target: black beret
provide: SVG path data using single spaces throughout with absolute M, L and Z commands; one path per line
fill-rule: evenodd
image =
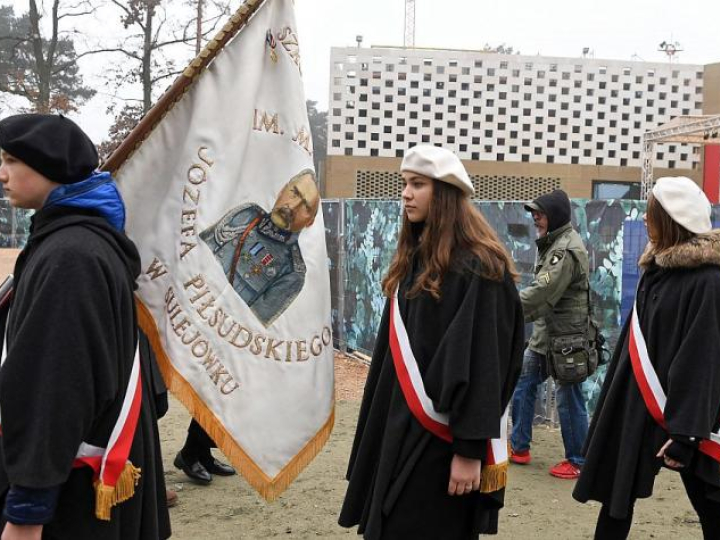
M 98 166 L 99 159 L 96 147 L 87 135 L 73 122 L 62 115 L 40 114 L 22 114 L 8 117 L 0 121 L 0 148 L 52 181 L 63 184 L 70 184 L 87 179 Z

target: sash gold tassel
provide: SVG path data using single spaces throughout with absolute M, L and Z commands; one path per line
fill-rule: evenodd
M 490 465 L 483 465 L 481 473 L 481 483 L 479 491 L 482 493 L 489 493 L 497 491 L 506 487 L 507 483 L 508 463 L 504 461 L 503 463 Z
M 119 477 L 115 487 L 103 484 L 99 479 L 94 483 L 96 497 L 95 510 L 96 517 L 101 520 L 110 521 L 112 507 L 129 499 L 135 494 L 135 488 L 139 482 L 141 474 L 141 469 L 136 467 L 128 461 Z

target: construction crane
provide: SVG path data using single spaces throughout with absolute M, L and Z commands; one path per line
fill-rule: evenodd
M 415 44 L 415 0 L 405 0 L 405 26 L 404 47 L 409 48 L 414 48 Z

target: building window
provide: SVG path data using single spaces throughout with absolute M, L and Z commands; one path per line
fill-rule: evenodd
M 623 182 L 604 180 L 592 180 L 592 199 L 640 199 L 640 182 Z

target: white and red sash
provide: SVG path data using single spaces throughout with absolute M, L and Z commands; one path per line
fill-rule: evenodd
M 98 447 L 82 441 L 73 464 L 74 468 L 89 466 L 94 470 L 96 479 L 108 486 L 115 486 L 119 477 L 127 463 L 130 450 L 138 422 L 142 398 L 142 393 L 139 354 L 139 350 L 136 351 L 120 414 L 112 431 L 106 448 Z
M 449 426 L 449 415 L 436 411 L 432 402 L 425 390 L 423 381 L 415 358 L 410 345 L 409 338 L 400 313 L 397 292 L 393 297 L 390 312 L 390 328 L 389 335 L 391 352 L 398 379 L 404 396 L 412 413 L 422 426 L 438 437 L 448 442 L 452 442 L 453 438 Z M 500 421 L 500 438 L 488 440 L 488 448 L 487 457 L 484 465 L 499 465 L 508 461 L 507 430 L 508 409 L 506 409 Z
M 650 414 L 653 418 L 663 429 L 667 430 L 664 413 L 667 398 L 649 357 L 645 340 L 641 330 L 637 313 L 637 306 L 634 305 L 631 318 L 629 341 L 629 347 L 632 369 L 643 399 Z M 720 463 L 720 429 L 717 433 L 712 432 L 699 443 L 699 450 Z
M 98 447 L 85 442 L 81 442 L 72 465 L 73 468 L 90 467 L 94 472 L 94 485 L 96 497 L 96 518 L 106 521 L 110 521 L 112 507 L 132 497 L 140 478 L 140 469 L 135 467 L 128 459 L 140 413 L 142 397 L 142 384 L 140 370 L 139 345 L 137 346 L 120 413 L 112 431 L 106 448 Z M 4 307 L 13 294 L 13 278 L 11 274 L 0 286 L 0 307 Z M 6 325 L 0 362 L 0 367 L 7 359 L 7 325 Z M 2 430 L 0 424 L 0 435 Z
M 142 385 L 140 367 L 139 347 L 137 348 L 119 416 L 112 430 L 106 449 L 83 442 L 80 445 L 73 464 L 73 468 L 88 466 L 94 470 L 95 504 L 95 514 L 98 519 L 110 521 L 112 507 L 127 500 L 133 496 L 140 478 L 141 470 L 133 465 L 128 459 L 139 417 L 142 399 Z

